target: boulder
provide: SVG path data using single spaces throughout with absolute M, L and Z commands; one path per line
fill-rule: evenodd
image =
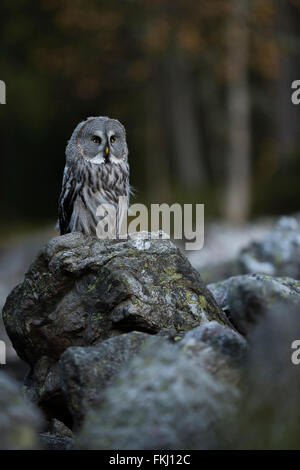
M 95 346 L 85 347 L 70 347 L 63 353 L 59 361 L 61 382 L 63 391 L 66 398 L 67 405 L 73 419 L 75 428 L 79 427 L 88 410 L 101 404 L 105 390 L 124 366 L 139 350 L 144 341 L 151 336 L 149 334 L 137 332 L 133 332 L 114 337 L 102 342 Z
M 293 217 L 282 217 L 275 225 L 268 235 L 259 242 L 253 242 L 239 253 L 238 259 L 239 271 L 240 274 L 251 273 L 261 273 L 278 277 L 290 277 L 296 279 L 300 279 L 300 226 L 298 220 Z
M 16 287 L 8 297 L 3 310 L 3 319 L 9 336 L 19 356 L 30 365 L 31 369 L 25 381 L 25 389 L 28 396 L 44 410 L 48 418 L 56 418 L 71 427 L 73 418 L 66 405 L 66 395 L 62 391 L 58 361 L 63 353 L 70 347 L 94 346 L 108 339 L 128 332 L 137 331 L 148 334 L 154 334 L 166 329 L 184 332 L 213 320 L 223 325 L 230 324 L 210 292 L 204 285 L 199 274 L 170 240 L 153 238 L 153 234 L 141 234 L 127 240 L 100 240 L 86 237 L 79 233 L 72 233 L 53 239 L 42 249 L 25 276 L 24 282 Z
M 93 347 L 73 347 L 64 352 L 59 362 L 61 371 L 61 379 L 69 410 L 73 416 L 75 428 L 78 429 L 88 411 L 93 408 L 100 407 L 104 399 L 105 391 L 114 381 L 122 369 L 126 367 L 130 360 L 139 353 L 145 341 L 152 337 L 145 333 L 133 332 L 106 340 Z M 192 330 L 183 336 L 178 336 L 176 332 L 169 330 L 163 330 L 159 336 L 166 341 L 157 344 L 181 342 L 181 347 L 191 350 L 202 350 L 202 360 L 205 360 L 206 368 L 215 375 L 226 377 L 233 375 L 231 362 L 234 370 L 236 365 L 243 362 L 246 356 L 247 348 L 245 340 L 236 332 L 213 321 Z
M 186 333 L 181 344 L 190 344 L 193 340 L 199 347 L 199 344 L 204 343 L 207 350 L 211 348 L 210 352 L 215 352 L 221 354 L 223 354 L 238 364 L 243 364 L 248 354 L 248 345 L 245 339 L 240 334 L 235 331 L 223 326 L 216 322 L 213 321 L 196 328 Z
M 216 320 L 226 324 L 226 320 L 210 293 L 205 287 L 198 273 L 170 240 L 137 238 L 121 241 L 116 240 L 102 241 L 85 237 L 77 232 L 52 239 L 42 250 L 25 276 L 24 282 L 16 287 L 9 295 L 3 310 L 3 316 L 6 328 L 15 348 L 20 356 L 30 364 L 35 364 L 43 355 L 57 360 L 65 349 L 71 346 L 81 346 L 92 345 L 117 334 L 134 330 L 155 333 L 164 328 L 173 328 L 186 331 L 207 321 Z
M 270 276 L 258 274 L 252 274 L 250 275 L 236 276 L 214 284 L 209 284 L 208 287 L 221 307 L 228 317 L 230 321 L 241 334 L 248 335 L 263 315 L 273 311 L 275 308 L 279 308 L 285 313 L 296 308 L 300 308 L 300 281 L 289 278 L 275 278 Z
M 252 242 L 247 242 L 246 246 L 239 251 L 236 256 L 228 260 L 211 262 L 198 268 L 204 282 L 208 284 L 217 282 L 235 276 L 245 274 L 264 274 L 276 277 L 290 277 L 296 279 L 300 279 L 300 215 L 296 217 L 281 217 L 275 224 L 273 228 L 260 239 Z
M 240 335 L 213 321 L 211 324 L 201 326 L 172 342 L 163 337 L 156 336 L 146 340 L 139 353 L 131 360 L 105 392 L 101 406 L 89 412 L 74 447 L 84 449 L 216 449 L 228 447 L 228 428 L 223 426 L 223 420 L 229 423 L 233 417 L 239 393 L 240 368 L 234 356 L 241 358 L 245 352 L 245 341 Z

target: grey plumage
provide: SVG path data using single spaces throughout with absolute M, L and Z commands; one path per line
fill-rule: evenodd
M 129 199 L 129 175 L 128 152 L 125 129 L 119 121 L 105 117 L 90 117 L 77 125 L 66 148 L 66 159 L 61 194 L 59 200 L 59 225 L 61 235 L 77 231 L 89 235 L 95 236 L 99 219 L 96 215 L 97 207 L 101 204 L 113 204 L 117 210 L 120 195 Z

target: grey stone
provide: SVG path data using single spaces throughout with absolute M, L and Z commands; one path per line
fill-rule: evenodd
M 49 450 L 70 450 L 73 448 L 73 444 L 74 434 L 65 424 L 60 421 L 56 419 L 52 419 L 49 424 L 47 431 L 40 434 L 40 439 L 41 445 L 44 449 Z
M 214 321 L 213 321 L 194 329 L 185 334 L 182 344 L 184 344 L 191 339 L 195 339 L 198 344 L 201 342 L 209 346 L 214 350 L 229 357 L 233 360 L 242 365 L 247 356 L 248 350 L 248 345 L 245 339 L 237 332 Z
M 69 426 L 72 426 L 73 421 L 68 409 L 64 395 L 62 391 L 61 380 L 59 368 L 59 364 L 49 357 L 43 356 L 31 369 L 25 378 L 24 385 L 24 393 L 28 399 L 40 407 L 48 419 L 52 419 L 57 418 L 65 423 Z
M 100 343 L 93 347 L 70 347 L 63 353 L 59 361 L 61 381 L 63 390 L 69 410 L 73 417 L 75 428 L 79 427 L 88 410 L 101 404 L 105 390 L 124 366 L 138 351 L 145 340 L 150 337 L 148 334 L 137 332 L 133 332 L 114 337 Z
M 172 328 L 185 331 L 213 319 L 226 325 L 227 320 L 204 285 L 198 273 L 170 240 L 145 239 L 139 238 L 126 240 L 102 241 L 85 237 L 77 232 L 52 239 L 43 249 L 26 274 L 24 282 L 16 287 L 9 296 L 3 310 L 3 318 L 8 333 L 16 350 L 21 358 L 33 365 L 44 356 L 58 360 L 60 356 L 68 347 L 93 345 L 116 334 L 135 330 L 155 333 L 164 328 Z
M 293 217 L 282 217 L 276 224 L 274 228 L 270 232 L 262 241 L 251 243 L 249 246 L 242 250 L 238 257 L 239 274 L 252 273 L 261 273 L 274 276 L 287 277 L 291 277 L 300 280 L 300 226 L 298 220 Z
M 103 241 L 85 237 L 79 233 L 73 233 L 52 239 L 41 251 L 25 276 L 25 280 L 10 293 L 3 310 L 3 319 L 9 336 L 19 356 L 30 365 L 31 369 L 25 381 L 26 395 L 42 408 L 48 418 L 57 418 L 70 426 L 72 418 L 67 408 L 61 385 L 57 362 L 64 351 L 73 346 L 92 346 L 109 338 L 135 330 L 153 334 L 163 330 L 185 331 L 211 320 L 228 325 L 226 317 L 204 285 L 198 273 L 169 239 L 150 239 L 150 234 L 145 238 L 139 235 L 132 239 Z
M 73 439 L 72 439 L 68 437 L 63 437 L 51 434 L 52 433 L 42 433 L 40 436 L 40 443 L 41 447 L 45 450 L 72 450 L 73 446 Z
M 222 308 L 237 331 L 244 335 L 248 335 L 249 333 L 262 316 L 272 311 L 278 305 L 285 312 L 300 306 L 300 281 L 289 278 L 275 278 L 270 276 L 258 274 L 253 274 L 249 275 L 237 276 L 208 286 L 218 303 Z
M 213 449 L 227 447 L 227 428 L 223 428 L 223 420 L 229 423 L 234 415 L 238 392 L 238 385 L 240 378 L 240 371 L 229 356 L 222 353 L 200 339 L 203 335 L 199 332 L 172 343 L 165 338 L 156 336 L 146 341 L 137 356 L 122 370 L 117 378 L 105 392 L 101 406 L 89 412 L 75 445 L 76 448 L 91 449 Z

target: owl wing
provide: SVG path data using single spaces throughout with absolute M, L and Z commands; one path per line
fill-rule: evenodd
M 59 206 L 58 210 L 59 222 L 60 234 L 62 235 L 71 232 L 70 223 L 74 207 L 74 202 L 76 194 L 76 186 L 72 170 L 66 166 L 64 170 L 64 173 L 62 185 L 62 190 L 59 199 Z

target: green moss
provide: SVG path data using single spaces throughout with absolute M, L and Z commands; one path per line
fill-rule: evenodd
M 163 268 L 163 270 L 168 276 L 170 280 L 174 280 L 181 279 L 183 277 L 182 274 L 177 273 L 176 268 L 175 266 L 170 266 Z
M 88 292 L 90 292 L 94 291 L 96 287 L 96 283 L 94 284 L 89 284 L 88 287 Z
M 169 275 L 171 275 L 175 273 L 176 272 L 176 268 L 173 266 L 170 266 L 163 268 L 164 272 L 165 272 Z
M 186 291 L 186 298 L 188 303 L 192 303 L 197 304 L 200 302 L 196 300 L 193 297 L 193 295 L 191 291 Z M 200 301 L 200 297 L 201 297 L 200 295 L 199 299 Z
M 88 292 L 90 293 L 94 291 L 96 289 L 97 285 L 100 281 L 99 277 L 98 279 L 96 279 L 94 283 L 90 283 L 88 286 Z
M 199 298 L 199 302 L 201 306 L 202 309 L 205 310 L 207 309 L 208 305 L 206 298 L 204 295 L 200 295 Z

